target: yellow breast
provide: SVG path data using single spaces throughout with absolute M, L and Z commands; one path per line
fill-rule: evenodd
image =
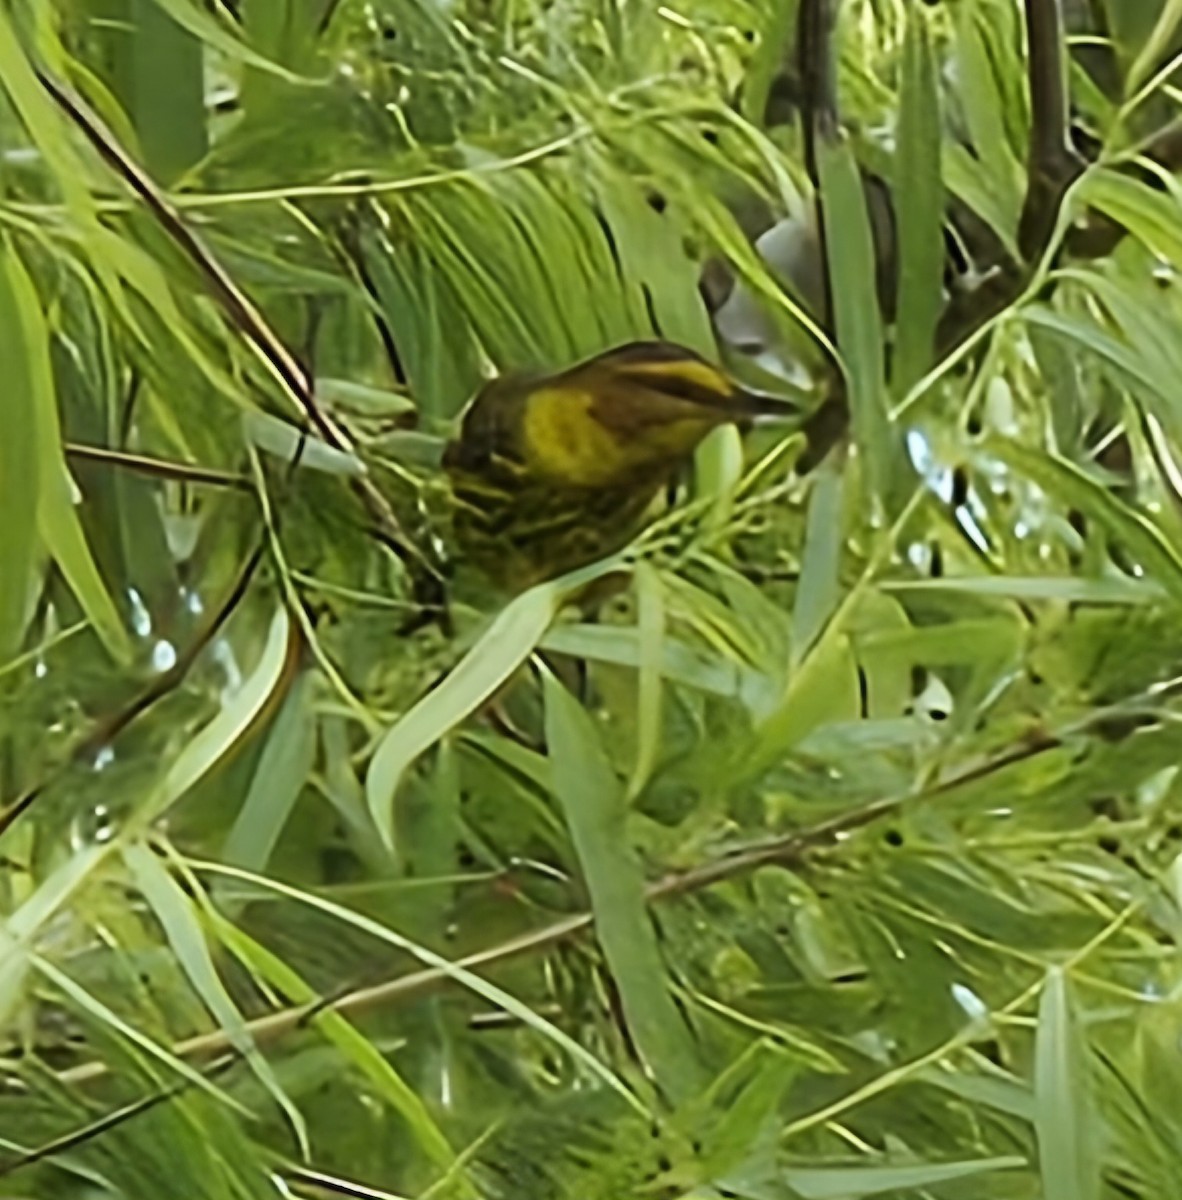
M 661 411 L 660 399 L 639 388 L 632 397 L 616 396 L 615 400 L 634 404 L 626 419 L 605 420 L 604 395 L 565 387 L 552 389 L 540 388 L 529 397 L 523 417 L 525 446 L 531 474 L 564 486 L 592 489 L 626 487 L 654 476 L 667 476 L 671 469 L 687 458 L 704 436 L 722 420 L 714 413 L 698 414 L 689 405 L 679 405 L 675 411 Z

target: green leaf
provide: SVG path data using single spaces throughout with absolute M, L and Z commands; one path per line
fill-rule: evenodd
M 202 862 L 194 865 L 200 870 L 252 883 L 260 888 L 308 906 L 372 936 L 383 943 L 408 953 L 443 976 L 462 985 L 489 1003 L 513 1016 L 527 1028 L 545 1037 L 561 1048 L 624 1101 L 635 1112 L 646 1117 L 651 1116 L 643 1105 L 613 1072 L 572 1038 L 502 988 L 469 969 L 470 963 L 455 963 L 403 937 L 374 919 L 312 894 L 298 890 L 277 880 L 255 875 L 214 862 Z
M 393 417 L 416 411 L 412 399 L 401 393 L 374 387 L 343 379 L 320 377 L 315 381 L 315 391 L 319 400 L 328 407 L 370 417 Z
M 1010 143 L 1006 123 L 1006 99 L 1000 88 L 1000 64 L 995 64 L 989 32 L 990 23 L 997 20 L 996 12 L 988 11 L 992 6 L 977 0 L 967 0 L 955 8 L 957 62 L 961 82 L 960 95 L 974 149 L 990 181 L 990 186 L 1006 214 L 1009 227 L 1015 229 L 1023 198 L 1023 171 Z
M 36 440 L 37 522 L 41 537 L 107 648 L 118 661 L 126 662 L 132 653 L 129 638 L 92 555 L 75 506 L 75 489 L 64 458 L 49 347 L 49 331 L 40 297 L 19 256 L 6 244 L 0 254 L 0 288 L 5 294 L 5 303 L 15 315 L 22 350 L 19 361 Z M 9 329 L 6 334 L 11 338 L 16 331 Z
M 893 182 L 898 228 L 899 271 L 895 342 L 890 383 L 895 399 L 901 399 L 932 365 L 936 328 L 942 301 L 944 254 L 942 231 L 944 204 L 941 158 L 941 108 L 936 66 L 926 9 L 914 0 L 908 4 L 901 85 L 897 165 Z
M 1177 269 L 1182 270 L 1182 208 L 1176 196 L 1150 187 L 1145 182 L 1119 171 L 1097 166 L 1090 169 L 1084 178 L 1078 196 L 1078 202 L 1099 210 L 1144 243 L 1151 252 L 1167 260 Z
M 625 1018 L 638 1051 L 660 1085 L 675 1102 L 695 1094 L 701 1079 L 694 1046 L 682 1016 L 672 1001 L 652 922 L 647 910 L 642 872 L 629 847 L 624 792 L 603 751 L 594 722 L 550 671 L 543 672 L 546 728 L 554 793 L 562 807 L 590 896 L 597 936 L 621 996 Z
M 192 903 L 152 851 L 139 842 L 124 846 L 123 856 L 136 886 L 163 929 L 181 970 L 236 1050 L 242 1055 L 289 1120 L 303 1155 L 308 1153 L 307 1131 L 302 1117 L 280 1086 L 270 1066 L 259 1052 L 242 1016 L 218 974 Z
M 845 536 L 844 498 L 845 476 L 837 467 L 827 466 L 816 474 L 810 501 L 800 573 L 792 614 L 791 665 L 796 669 L 811 648 L 841 599 L 840 565 Z
M 1141 372 L 1134 379 L 1144 378 L 1148 386 L 1138 390 L 1138 401 L 1152 411 L 1175 439 L 1182 439 L 1182 412 L 1179 408 L 1172 382 L 1182 371 L 1182 353 L 1174 342 L 1172 324 L 1168 317 L 1141 301 L 1132 290 L 1091 272 L 1064 271 L 1064 276 L 1082 282 L 1102 302 L 1119 325 L 1129 344 Z
M 631 798 L 639 794 L 653 770 L 659 754 L 662 725 L 662 669 L 666 623 L 664 591 L 660 576 L 647 562 L 639 562 L 634 573 L 637 601 L 636 637 L 639 650 L 637 707 L 637 742 L 636 759 L 627 794 Z
M 1153 579 L 1085 578 L 1070 576 L 1021 576 L 1007 575 L 985 576 L 968 575 L 962 576 L 949 575 L 934 579 L 884 581 L 880 586 L 885 590 L 893 592 L 949 592 L 1017 600 L 1050 600 L 1088 604 L 1151 605 L 1159 603 L 1167 597 L 1167 591 Z
M 619 273 L 618 286 L 628 301 L 623 305 L 609 281 L 599 281 L 599 287 L 605 289 L 604 303 L 632 314 L 624 336 L 643 337 L 655 334 L 711 357 L 715 354 L 715 340 L 707 311 L 698 287 L 699 263 L 685 251 L 685 231 L 673 208 L 657 214 L 632 179 L 612 165 L 604 167 L 604 183 L 597 190 L 596 200 L 611 236 L 611 247 Z
M 1125 82 L 1125 95 L 1134 95 L 1149 78 L 1150 73 L 1158 69 L 1182 18 L 1182 0 L 1164 0 L 1159 9 L 1158 19 L 1130 67 Z
M 969 149 L 960 143 L 946 140 L 943 146 L 942 160 L 944 179 L 947 188 L 979 216 L 999 239 L 1009 255 L 1016 260 L 1020 259 L 1016 238 L 1019 210 L 1012 205 L 1010 193 L 994 186 L 994 177 L 984 163 L 973 155 Z
M 1057 312 L 1041 305 L 1032 305 L 1022 310 L 1023 320 L 1048 331 L 1073 343 L 1085 352 L 1095 354 L 1113 367 L 1133 385 L 1142 390 L 1168 428 L 1175 428 L 1178 419 L 1175 412 L 1176 396 L 1173 391 L 1170 372 L 1153 360 L 1159 359 L 1162 347 L 1144 347 L 1147 353 L 1143 355 L 1116 338 L 1093 319 Z
M 315 680 L 312 672 L 303 672 L 290 689 L 270 729 L 241 808 L 224 842 L 222 854 L 227 862 L 258 870 L 264 869 L 311 771 L 315 750 L 310 700 Z
M 23 997 L 31 961 L 31 951 L 45 925 L 61 912 L 113 851 L 109 842 L 87 846 L 69 856 L 45 877 L 7 918 L 0 935 L 0 1021 L 7 1027 Z
M 6 238 L 0 241 L 0 361 L 8 364 L 9 380 L 0 393 L 0 427 L 5 431 L 0 440 L 0 514 L 36 513 L 40 491 L 37 427 L 37 399 L 30 366 L 40 348 L 26 344 L 26 337 L 35 333 L 22 318 L 20 304 L 28 301 L 26 291 L 12 285 L 10 258 L 15 252 Z M 8 661 L 19 649 L 35 587 L 38 543 L 36 521 L 10 518 L 0 522 L 0 664 Z
M 765 710 L 775 694 L 775 676 L 762 674 L 729 658 L 709 656 L 673 636 L 664 636 L 661 646 L 661 675 L 666 679 L 706 692 L 739 700 L 754 710 Z M 639 669 L 648 651 L 641 644 L 637 628 L 583 624 L 562 624 L 551 629 L 541 641 L 542 648 L 583 658 Z
M 425 1103 L 401 1077 L 375 1044 L 358 1030 L 341 1014 L 328 1007 L 321 1007 L 309 1023 L 330 1042 L 353 1067 L 373 1085 L 378 1094 L 409 1126 L 418 1142 L 440 1169 L 447 1169 L 455 1163 L 456 1156 L 443 1132 L 433 1119 Z M 304 979 L 280 958 L 234 925 L 214 915 L 219 935 L 241 961 L 298 1005 L 314 1004 L 321 998 Z
M 1157 526 L 1147 517 L 1135 511 L 1075 465 L 1063 459 L 1011 442 L 998 439 L 987 443 L 990 450 L 1025 478 L 1033 481 L 1062 502 L 1078 509 L 1122 543 L 1154 582 L 1160 584 L 1174 599 L 1182 601 L 1182 557 Z
M 1040 1000 L 1034 1062 L 1035 1128 L 1038 1140 L 1040 1172 L 1045 1200 L 1094 1200 L 1102 1194 L 1102 1178 L 1099 1152 L 1104 1136 L 1092 1110 L 1091 1081 L 1086 1050 L 1070 1000 L 1063 970 L 1053 967 L 1047 974 Z
M 291 83 L 311 83 L 256 51 L 205 9 L 187 0 L 155 0 L 162 10 L 182 29 L 232 61 L 272 74 Z
M 142 1051 L 193 1085 L 246 1116 L 246 1110 L 208 1079 L 204 1074 L 164 1047 L 158 1044 L 96 996 L 89 992 L 52 962 L 41 955 L 31 955 L 31 965 L 80 1010 L 87 1013 L 95 1020 L 117 1032 Z
M 1026 1161 L 1017 1155 L 946 1163 L 922 1163 L 900 1166 L 875 1166 L 839 1168 L 789 1168 L 784 1174 L 785 1182 L 804 1200 L 849 1200 L 888 1193 L 905 1193 L 957 1180 L 971 1178 L 1024 1167 Z
M 367 805 L 375 823 L 387 844 L 393 845 L 393 802 L 403 773 L 418 756 L 483 704 L 529 658 L 553 620 L 563 592 L 557 582 L 538 585 L 519 595 L 502 610 L 487 631 L 443 681 L 411 708 L 382 738 L 370 763 L 366 778 Z
M 105 29 L 113 90 L 131 121 L 144 154 L 144 165 L 157 181 L 168 186 L 207 152 L 202 43 L 174 21 L 155 0 L 121 0 L 104 13 L 109 24 Z
M 784 47 L 790 43 L 796 25 L 799 0 L 777 0 L 772 4 L 755 53 L 748 64 L 742 87 L 741 110 L 744 117 L 753 125 L 760 126 L 764 124 L 769 94 L 773 81 L 783 65 Z
M 185 794 L 201 779 L 228 756 L 274 694 L 283 678 L 283 671 L 289 652 L 290 624 L 286 609 L 276 608 L 258 663 L 234 693 L 225 698 L 216 716 L 194 734 L 174 758 L 161 781 L 148 798 L 138 818 L 146 824 L 154 820 Z
M 860 691 L 856 666 L 847 635 L 831 622 L 811 651 L 791 674 L 786 688 L 778 703 L 755 730 L 753 735 L 731 761 L 727 773 L 730 782 L 737 786 L 758 776 L 778 763 L 809 734 L 830 722 L 854 719 L 860 715 Z
M 333 447 L 315 435 L 288 422 L 262 412 L 247 412 L 244 419 L 246 437 L 256 446 L 277 458 L 282 462 L 321 471 L 333 475 L 356 478 L 366 473 L 365 464 L 355 455 Z
M 825 241 L 837 338 L 848 385 L 853 433 L 866 475 L 870 500 L 894 514 L 905 500 L 911 478 L 899 431 L 891 421 L 884 375 L 884 340 L 875 287 L 876 269 L 872 236 L 859 169 L 852 148 L 847 142 L 822 142 L 817 150 L 825 228 L 836 232 Z

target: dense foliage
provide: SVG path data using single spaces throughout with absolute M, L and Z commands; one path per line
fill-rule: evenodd
M 1180 651 L 1182 206 L 1175 70 L 1182 10 L 1173 0 L 845 0 L 449 0 L 27 0 L 0 8 L 0 830 L 1 1195 L 103 1198 L 323 1196 L 808 1200 L 868 1196 L 1074 1200 L 1173 1197 L 1182 1146 Z M 676 503 L 621 556 L 511 598 L 497 594 L 453 552 L 438 453 L 457 410 L 491 372 L 563 366 L 618 342 L 656 335 L 724 360 L 743 382 L 799 404 L 799 429 L 712 434 Z M 598 610 L 569 607 L 575 589 L 610 578 Z

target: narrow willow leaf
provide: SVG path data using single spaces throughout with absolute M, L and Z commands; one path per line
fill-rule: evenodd
M 190 738 L 173 760 L 162 781 L 149 798 L 139 818 L 145 822 L 153 820 L 181 797 L 230 753 L 272 697 L 283 678 L 283 672 L 289 651 L 290 623 L 286 610 L 281 607 L 276 610 L 258 663 L 236 692 L 224 699 L 222 707 L 214 718 Z
M 1115 320 L 1128 343 L 1141 374 L 1150 385 L 1136 395 L 1139 403 L 1150 410 L 1177 441 L 1182 441 L 1182 419 L 1176 399 L 1174 382 L 1182 373 L 1182 352 L 1176 344 L 1172 319 L 1152 305 L 1147 305 L 1129 288 L 1093 272 L 1064 270 L 1064 276 L 1082 282 L 1101 302 Z
M 113 87 L 134 127 L 149 173 L 159 182 L 167 186 L 204 156 L 207 150 L 202 43 L 173 20 L 155 0 L 126 0 L 116 8 L 129 25 L 107 38 Z
M 1027 1082 L 1000 1071 L 993 1075 L 967 1073 L 962 1070 L 948 1070 L 942 1067 L 933 1067 L 922 1072 L 916 1077 L 967 1101 L 975 1107 L 980 1106 L 1013 1116 L 1028 1124 L 1033 1123 L 1035 1115 L 1035 1103 L 1032 1091 Z
M 1019 654 L 1024 644 L 1024 626 L 1019 620 L 1000 617 L 984 617 L 954 620 L 926 626 L 892 627 L 885 621 L 854 636 L 854 644 L 860 662 L 873 661 L 876 665 L 905 669 L 918 662 L 928 666 L 959 665 L 994 665 L 998 660 Z
M 549 670 L 544 673 L 545 725 L 554 792 L 562 807 L 590 895 L 597 936 L 619 991 L 627 1024 L 639 1052 L 663 1091 L 676 1103 L 695 1094 L 701 1081 L 694 1046 L 682 1015 L 674 1005 L 645 898 L 643 874 L 628 845 L 625 794 L 603 751 L 594 721 Z
M 443 1132 L 435 1122 L 421 1097 L 400 1077 L 393 1066 L 372 1041 L 357 1030 L 343 1015 L 329 1007 L 322 1007 L 310 1022 L 375 1089 L 378 1095 L 406 1122 L 418 1144 L 439 1168 L 445 1170 L 453 1166 L 456 1156 Z M 297 1005 L 314 1004 L 322 997 L 285 962 L 236 926 L 215 914 L 210 914 L 224 943 L 248 968 Z
M 405 394 L 342 379 L 320 377 L 315 380 L 315 391 L 319 400 L 329 407 L 371 417 L 391 417 L 416 411 L 413 400 Z
M 457 291 L 416 241 L 397 250 L 376 232 L 366 227 L 360 240 L 365 269 L 397 344 L 412 394 L 421 413 L 431 420 L 451 418 L 482 382 L 483 356 Z
M 31 963 L 30 952 L 42 928 L 72 901 L 80 888 L 89 881 L 97 867 L 104 862 L 111 852 L 111 844 L 104 843 L 85 847 L 71 854 L 44 879 L 7 919 L 0 931 L 0 1022 L 9 1021 L 24 998 L 26 984 Z
M 310 702 L 315 675 L 305 671 L 298 678 L 286 696 L 271 728 L 241 808 L 225 840 L 222 853 L 226 861 L 257 870 L 264 869 L 311 771 L 315 750 Z
M 1000 240 L 1008 253 L 1015 259 L 1019 259 L 1016 236 L 1019 213 L 1016 208 L 1007 205 L 1001 191 L 993 187 L 993 178 L 988 168 L 962 144 L 945 140 L 943 145 L 942 162 L 944 179 L 947 189 L 961 200 L 990 227 Z
M 775 695 L 775 677 L 746 667 L 730 658 L 710 656 L 672 636 L 665 636 L 662 642 L 661 673 L 665 678 L 705 692 L 740 700 L 750 708 L 764 710 Z M 542 640 L 541 647 L 583 658 L 639 669 L 644 654 L 636 629 L 620 626 L 561 624 L 550 630 Z
M 20 646 L 34 588 L 38 546 L 36 521 L 15 516 L 37 512 L 39 496 L 39 470 L 37 430 L 36 394 L 29 367 L 38 349 L 26 344 L 27 328 L 18 305 L 27 301 L 26 293 L 13 287 L 9 259 L 14 252 L 6 238 L 0 242 L 0 361 L 8 364 L 9 380 L 0 393 L 0 427 L 5 431 L 0 440 L 0 513 L 9 515 L 0 522 L 0 648 L 0 664 L 7 662 Z
M 1182 556 L 1150 519 L 1131 508 L 1075 465 L 1064 460 L 1008 441 L 995 440 L 987 443 L 989 449 L 1021 475 L 1035 482 L 1053 497 L 1067 505 L 1078 509 L 1122 543 L 1150 577 L 1177 600 L 1182 600 Z
M 1032 305 L 1022 310 L 1022 317 L 1028 323 L 1050 331 L 1076 345 L 1084 352 L 1097 355 L 1155 400 L 1155 413 L 1164 414 L 1163 424 L 1170 428 L 1175 420 L 1169 408 L 1176 403 L 1171 380 L 1152 368 L 1151 363 L 1099 325 L 1095 320 L 1057 312 L 1041 305 Z
M 35 431 L 38 487 L 36 518 L 41 537 L 111 654 L 125 662 L 131 654 L 129 638 L 88 546 L 75 505 L 76 490 L 64 458 L 49 347 L 49 330 L 37 289 L 19 257 L 7 245 L 0 266 L 7 302 L 15 311 L 19 332 L 6 330 L 9 339 L 18 335 L 23 348 L 21 372 L 29 392 L 27 403 L 32 410 Z
M 284 462 L 344 477 L 357 477 L 366 474 L 365 464 L 356 456 L 329 445 L 315 435 L 288 422 L 262 412 L 245 413 L 244 423 L 247 438 L 256 446 Z
M 888 513 L 896 512 L 905 499 L 910 477 L 899 434 L 890 418 L 884 375 L 884 339 L 875 286 L 876 270 L 872 236 L 859 169 L 851 146 L 845 141 L 837 143 L 823 142 L 818 151 L 822 202 L 826 230 L 835 231 L 826 240 L 829 280 L 839 347 L 848 385 L 852 425 L 858 452 L 862 457 L 872 503 L 883 505 Z
M 637 564 L 634 577 L 637 601 L 636 635 L 639 652 L 637 687 L 637 739 L 636 760 L 628 789 L 629 799 L 640 793 L 652 772 L 659 752 L 662 723 L 662 670 L 666 621 L 664 592 L 660 576 L 650 564 L 643 562 Z
M 204 8 L 187 0 L 155 0 L 162 10 L 179 26 L 203 43 L 225 55 L 228 59 L 279 77 L 293 83 L 310 83 L 254 49 L 225 27 Z
M 1182 207 L 1175 196 L 1152 188 L 1140 180 L 1122 172 L 1094 166 L 1084 178 L 1078 197 L 1080 204 L 1095 208 L 1126 229 L 1152 252 L 1171 263 L 1177 270 L 1182 270 Z
M 1167 591 L 1157 581 L 1113 578 L 1084 578 L 1068 576 L 945 576 L 940 578 L 909 581 L 885 581 L 879 586 L 891 592 L 947 592 L 1021 600 L 1051 600 L 1092 604 L 1139 605 L 1157 604 L 1167 597 Z
M 1007 223 L 1015 229 L 1023 197 L 1023 171 L 1010 144 L 1005 119 L 1005 99 L 999 86 L 999 78 L 985 37 L 989 22 L 997 18 L 978 0 L 968 0 L 955 8 L 956 50 L 960 84 L 959 94 L 974 149 L 988 176 L 991 189 L 1008 215 Z
M 784 1179 L 791 1189 L 804 1200 L 850 1200 L 889 1193 L 909 1194 L 915 1189 L 927 1188 L 954 1181 L 1026 1167 L 1026 1160 L 1016 1155 L 946 1163 L 923 1163 L 901 1166 L 877 1166 L 838 1168 L 790 1168 L 784 1172 Z
M 400 935 L 374 919 L 308 892 L 304 892 L 273 879 L 249 873 L 217 863 L 205 861 L 193 864 L 194 869 L 239 880 L 305 905 L 403 951 L 517 1019 L 522 1025 L 559 1046 L 591 1075 L 605 1084 L 635 1112 L 647 1117 L 652 1116 L 640 1101 L 617 1076 L 594 1055 L 523 1002 L 468 968 L 470 964 L 451 962 L 440 955 Z
M 216 391 L 237 404 L 243 405 L 241 381 L 217 361 L 178 304 L 172 283 L 159 262 L 135 242 L 102 226 L 88 231 L 84 240 L 96 273 L 102 272 L 108 302 L 146 347 L 156 351 L 157 347 L 151 336 L 144 332 L 144 324 L 128 295 L 129 291 L 137 294 L 183 351 L 186 365 L 198 368 Z M 165 402 L 159 400 L 155 406 L 159 419 L 170 424 L 177 419 Z
M 1070 458 L 1082 456 L 1085 451 L 1084 439 L 1086 416 L 1090 407 L 1082 362 L 1063 341 L 1041 328 L 1033 325 L 1028 327 L 1028 335 L 1038 369 L 1047 387 L 1047 399 L 1051 428 L 1050 448 Z
M 725 1184 L 729 1174 L 745 1175 L 751 1161 L 759 1159 L 762 1145 L 774 1144 L 778 1129 L 776 1109 L 784 1093 L 800 1073 L 800 1064 L 794 1061 L 790 1053 L 770 1038 L 762 1038 L 751 1044 L 746 1052 L 714 1081 L 705 1099 L 712 1101 L 713 1117 L 702 1141 L 701 1157 L 704 1175 Z
M 45 158 L 72 214 L 84 227 L 97 227 L 96 209 L 84 183 L 87 176 L 80 158 L 66 131 L 63 120 L 34 72 L 6 9 L 0 9 L 0 86 L 7 92 L 13 108 L 39 151 Z
M 845 475 L 838 467 L 827 465 L 816 474 L 809 504 L 800 576 L 793 604 L 791 646 L 791 665 L 794 670 L 805 657 L 839 603 L 841 596 L 840 566 L 845 534 L 843 499 Z
M 31 970 L 31 959 L 28 947 L 17 942 L 5 931 L 0 931 L 0 1020 L 8 1028 L 27 1002 L 26 992 Z
M 796 24 L 799 0 L 776 0 L 766 8 L 770 9 L 755 52 L 750 61 L 743 81 L 741 111 L 747 121 L 758 127 L 766 124 L 769 95 L 773 81 L 783 66 L 784 47 L 790 44 Z
M 895 342 L 891 376 L 892 394 L 900 400 L 932 365 L 937 322 L 942 300 L 944 253 L 942 230 L 944 203 L 941 158 L 941 113 L 939 89 L 926 9 L 913 0 L 908 4 L 900 103 L 897 165 L 893 190 L 898 227 L 899 271 Z
M 707 534 L 722 530 L 731 516 L 736 487 L 743 475 L 743 451 L 741 435 L 733 426 L 714 430 L 699 446 L 694 454 L 693 494 L 695 499 L 711 501 L 703 521 L 703 527 Z
M 861 699 L 857 669 L 847 635 L 836 628 L 837 622 L 831 622 L 799 667 L 791 673 L 788 685 L 775 708 L 766 716 L 742 750 L 731 759 L 726 769 L 725 779 L 736 785 L 755 778 L 781 761 L 788 752 L 813 731 L 831 722 L 856 719 L 860 715 Z
M 1162 65 L 1161 61 L 1182 19 L 1182 0 L 1164 0 L 1160 7 L 1158 18 L 1149 36 L 1141 47 L 1129 69 L 1125 84 L 1126 95 L 1131 95 L 1138 91 L 1147 80 L 1152 72 Z
M 80 1010 L 97 1022 L 114 1030 L 150 1057 L 155 1059 L 188 1082 L 233 1108 L 245 1118 L 250 1115 L 244 1107 L 215 1085 L 201 1072 L 157 1043 L 79 984 L 52 962 L 38 955 L 32 955 L 31 965 Z
M 1041 996 L 1035 1045 L 1034 1082 L 1035 1106 L 1035 1128 L 1038 1140 L 1041 1183 L 1044 1200 L 1094 1200 L 1100 1196 L 1103 1184 L 1098 1153 L 1104 1136 L 1092 1111 L 1090 1074 L 1087 1062 L 1087 1052 L 1070 999 L 1062 969 L 1053 967 L 1048 973 Z
M 671 209 L 657 214 L 636 181 L 611 164 L 603 165 L 604 183 L 597 189 L 596 202 L 611 237 L 611 249 L 617 264 L 618 282 L 614 277 L 603 302 L 614 308 L 626 307 L 633 316 L 627 336 L 649 336 L 653 333 L 710 357 L 716 353 L 710 318 L 698 286 L 699 263 L 686 249 L 684 226 Z M 602 279 L 597 286 L 604 290 Z
M 179 966 L 206 1008 L 222 1029 L 231 1045 L 240 1053 L 290 1122 L 302 1152 L 308 1154 L 307 1130 L 301 1114 L 280 1086 L 269 1063 L 260 1053 L 241 1014 L 217 972 L 192 902 L 150 849 L 136 841 L 124 847 L 123 857 L 135 885 L 162 928 Z
M 370 763 L 366 778 L 367 803 L 374 822 L 388 845 L 393 845 L 393 801 L 403 773 L 418 756 L 488 700 L 534 651 L 555 616 L 562 593 L 557 583 L 548 583 L 526 590 L 503 609 L 479 641 L 441 683 L 422 698 L 383 736 Z
M 908 666 L 882 659 L 857 659 L 864 716 L 874 720 L 899 718 L 910 711 L 913 696 L 911 671 Z M 880 590 L 870 590 L 860 595 L 847 618 L 847 626 L 852 648 L 857 649 L 861 635 L 869 630 L 886 635 L 894 634 L 904 636 L 914 631 L 906 608 L 894 597 Z

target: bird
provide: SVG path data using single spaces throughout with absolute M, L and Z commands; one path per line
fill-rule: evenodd
M 745 391 L 725 372 L 694 351 L 671 342 L 652 340 L 619 345 L 553 374 L 505 373 L 486 382 L 461 412 L 455 434 L 446 445 L 441 462 L 452 492 L 454 537 L 463 556 L 495 584 L 513 593 L 595 562 L 624 548 L 643 526 L 650 507 L 711 431 L 726 424 L 744 424 L 760 417 L 798 417 L 799 409 L 789 402 Z

